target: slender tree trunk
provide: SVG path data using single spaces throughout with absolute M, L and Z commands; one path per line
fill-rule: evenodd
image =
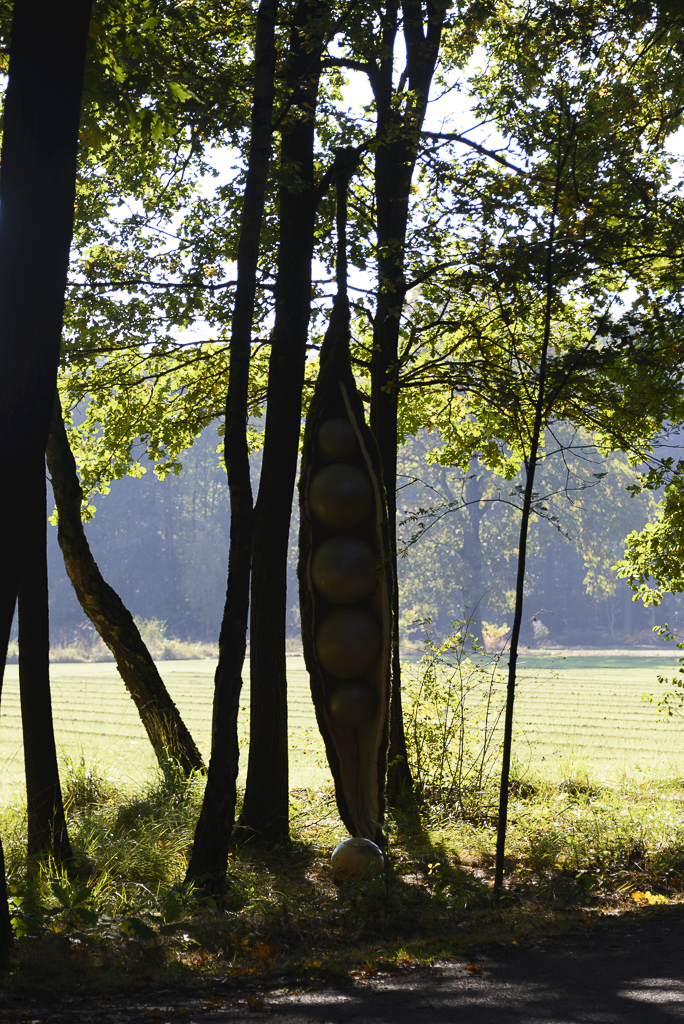
M 44 456 L 32 469 L 25 505 L 27 542 L 24 555 L 18 596 L 19 626 L 19 677 L 27 794 L 28 854 L 30 858 L 51 854 L 58 864 L 67 865 L 72 856 L 63 805 L 54 735 L 49 674 L 49 632 L 47 542 L 46 534 L 47 514 Z
M 496 894 L 500 893 L 503 881 L 508 804 L 513 720 L 519 641 L 523 610 L 527 544 L 532 497 L 541 433 L 543 401 L 543 378 L 546 361 L 546 345 L 541 360 L 542 371 L 535 412 L 535 423 L 530 446 L 530 454 L 526 462 L 526 480 L 519 537 L 519 549 L 516 582 L 516 592 L 513 625 L 511 633 L 504 728 L 497 836 L 494 890 Z
M 272 143 L 275 60 L 275 27 L 279 0 L 262 0 L 257 14 L 254 87 L 250 149 L 237 262 L 237 284 L 233 314 L 224 449 L 230 496 L 231 520 L 227 593 L 219 640 L 219 659 L 216 672 L 212 730 L 212 751 L 202 808 L 195 833 L 193 850 L 186 878 L 211 877 L 214 888 L 221 888 L 225 880 L 228 847 L 234 823 L 239 756 L 237 724 L 248 623 L 253 504 L 246 428 L 247 424 L 249 373 L 259 245 Z
M 91 9 L 91 0 L 71 0 L 57 5 L 53 0 L 15 0 L 11 33 L 8 80 L 4 110 L 0 184 L 0 452 L 4 472 L 0 497 L 0 674 L 2 678 L 25 545 L 24 500 L 28 468 L 44 455 L 56 385 L 66 281 L 73 224 L 78 133 L 86 46 Z M 6 961 L 12 943 L 4 871 L 0 870 L 0 962 Z M 0 845 L 0 869 L 4 866 Z
M 277 269 L 275 322 L 272 336 L 262 468 L 254 519 L 250 631 L 250 745 L 245 799 L 240 819 L 241 835 L 269 841 L 288 840 L 288 804 L 287 692 L 285 647 L 287 558 L 292 501 L 296 475 L 301 416 L 301 403 L 311 305 L 312 263 L 317 198 L 314 189 L 314 123 L 320 72 L 320 40 L 325 30 L 327 6 L 300 0 L 295 11 L 290 47 L 289 75 L 293 90 L 292 104 L 282 136 L 281 165 L 287 178 L 280 190 L 280 234 Z M 296 184 L 290 180 L 296 170 Z
M 545 418 L 548 352 L 549 352 L 554 291 L 554 249 L 561 178 L 574 138 L 574 121 L 565 146 L 560 139 L 555 186 L 551 208 L 549 234 L 546 244 L 545 293 L 544 327 L 538 367 L 536 394 L 533 405 L 533 422 L 529 437 L 528 455 L 525 461 L 526 477 L 520 528 L 514 614 L 511 633 L 504 729 L 495 868 L 494 893 L 499 897 L 503 883 L 507 821 L 513 720 L 519 641 L 523 610 L 527 544 L 536 470 Z
M 82 492 L 74 459 L 64 425 L 59 397 L 55 397 L 52 423 L 47 448 L 47 458 L 58 515 L 58 539 L 68 574 L 82 608 L 114 655 L 119 673 L 136 706 L 158 760 L 163 767 L 171 756 L 186 773 L 203 767 L 201 755 L 168 692 L 153 660 L 130 613 L 114 590 L 104 580 L 91 552 L 81 520 Z
M 382 462 L 394 564 L 395 591 L 393 597 L 394 634 L 387 788 L 388 801 L 396 805 L 413 805 L 413 780 L 408 766 L 401 699 L 401 671 L 399 645 L 399 609 L 396 554 L 397 425 L 400 360 L 399 348 L 400 319 L 405 297 L 405 251 L 411 183 L 415 167 L 418 140 L 424 119 L 429 91 L 437 59 L 446 9 L 427 2 L 424 12 L 421 0 L 407 0 L 401 5 L 407 56 L 406 72 L 407 92 L 402 111 L 393 86 L 395 40 L 398 27 L 398 3 L 391 3 L 386 6 L 382 57 L 372 81 L 377 107 L 377 136 L 381 143 L 377 148 L 375 162 L 375 187 L 377 207 L 378 263 L 378 297 L 374 326 L 371 368 L 371 428 L 376 437 Z

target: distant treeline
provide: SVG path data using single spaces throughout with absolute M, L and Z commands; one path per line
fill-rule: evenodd
M 208 428 L 184 456 L 182 473 L 159 480 L 151 468 L 141 477 L 114 481 L 109 494 L 95 496 L 96 514 L 86 528 L 92 549 L 104 575 L 136 617 L 165 621 L 167 636 L 195 642 L 216 642 L 225 593 L 230 518 L 225 474 L 220 462 L 216 429 Z M 400 535 L 405 543 L 416 537 L 399 560 L 403 641 L 419 642 L 429 628 L 444 637 L 454 620 L 475 614 L 495 628 L 510 620 L 515 562 L 515 510 L 509 502 L 516 483 L 500 480 L 475 465 L 467 471 L 426 464 L 425 457 L 435 439 L 421 434 L 401 450 Z M 608 475 L 580 493 L 555 495 L 552 512 L 559 514 L 557 524 L 539 517 L 533 528 L 526 609 L 525 642 L 577 645 L 653 642 L 653 624 L 684 625 L 684 610 L 680 596 L 668 596 L 659 608 L 643 609 L 624 582 L 616 579 L 612 594 L 609 570 L 603 588 L 586 582 L 599 546 L 605 565 L 621 556 L 624 536 L 645 522 L 644 506 L 626 496 L 619 506 L 606 490 L 615 479 L 615 465 L 608 464 Z M 64 568 L 54 526 L 49 528 L 49 553 L 51 634 L 53 644 L 68 644 L 76 634 L 92 630 L 75 597 Z M 299 633 L 295 546 L 298 526 L 295 508 L 289 573 L 288 634 L 295 644 Z M 474 479 L 482 495 L 476 519 L 472 516 Z M 408 522 L 406 516 L 421 508 L 428 514 Z M 475 550 L 475 530 L 479 535 L 479 556 Z M 431 626 L 419 625 L 430 617 Z

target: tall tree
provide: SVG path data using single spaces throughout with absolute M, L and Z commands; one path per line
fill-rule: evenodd
M 0 585 L 0 665 L 4 665 L 27 539 L 23 503 L 29 474 L 44 456 L 55 392 L 66 282 L 73 223 L 78 132 L 87 37 L 91 11 L 91 0 L 74 0 L 58 5 L 47 0 L 16 0 L 12 24 L 0 172 L 0 351 L 0 436 L 2 440 L 3 494 L 0 503 L 0 539 L 3 569 Z M 0 958 L 6 957 L 12 942 L 5 887 L 3 855 L 0 847 Z
M 462 454 L 486 456 L 485 439 L 498 438 L 525 466 L 525 482 L 517 492 L 521 515 L 515 607 L 510 647 L 495 886 L 502 888 L 516 666 L 524 599 L 526 547 L 531 514 L 548 511 L 534 487 L 545 427 L 557 416 L 596 430 L 604 446 L 629 450 L 638 438 L 648 436 L 664 414 L 663 393 L 651 370 L 654 353 L 666 347 L 673 365 L 681 366 L 682 349 L 673 330 L 677 317 L 662 309 L 662 291 L 680 313 L 682 231 L 675 229 L 667 159 L 663 159 L 663 140 L 681 124 L 682 70 L 671 68 L 670 38 L 623 6 L 570 15 L 544 2 L 522 11 L 511 9 L 490 26 L 487 69 L 474 78 L 481 100 L 475 114 L 496 124 L 509 143 L 507 155 L 489 152 L 469 139 L 479 155 L 458 183 L 460 223 L 478 223 L 452 279 L 458 298 L 448 331 L 459 336 L 463 346 L 451 382 L 460 406 L 453 417 L 464 426 L 469 418 L 482 436 Z M 642 75 L 652 81 L 655 66 L 668 72 L 668 101 L 659 95 L 654 107 Z M 636 306 L 622 313 L 620 297 L 628 281 L 638 295 Z M 460 206 L 460 198 L 470 192 L 473 206 Z M 620 61 L 622 74 L 605 86 Z M 491 160 L 492 171 L 484 171 L 482 157 Z
M 390 0 L 382 12 L 382 37 L 378 57 L 374 59 L 369 75 L 377 109 L 375 165 L 375 191 L 377 206 L 377 303 L 373 325 L 373 346 L 371 364 L 371 428 L 378 442 L 387 497 L 391 544 L 396 556 L 397 431 L 400 360 L 399 344 L 401 314 L 406 294 L 405 251 L 409 221 L 411 185 L 432 81 L 436 67 L 448 5 L 430 0 L 407 0 L 400 6 L 397 0 Z M 410 800 L 412 782 L 406 752 L 401 704 L 401 669 L 399 649 L 399 614 L 398 591 L 395 583 L 393 599 L 394 640 L 393 644 L 388 786 L 388 799 L 393 802 Z M 400 13 L 402 18 L 406 63 L 398 84 L 394 85 L 395 59 Z
M 483 579 L 483 555 L 481 535 L 481 521 L 485 512 L 485 506 L 482 502 L 484 487 L 483 473 L 473 459 L 465 485 L 465 511 L 466 515 L 461 553 L 466 569 L 462 585 L 463 615 L 468 621 L 472 644 L 483 647 L 483 609 L 485 598 Z
M 72 855 L 63 806 L 53 725 L 49 669 L 49 643 L 47 540 L 47 508 L 44 457 L 32 469 L 25 496 L 26 536 L 18 596 L 19 654 L 19 676 L 27 800 L 27 851 L 30 859 L 50 854 L 59 865 L 68 865 Z
M 237 282 L 232 321 L 228 390 L 226 402 L 224 452 L 230 494 L 231 528 L 227 593 L 219 641 L 219 659 L 216 671 L 212 732 L 212 749 L 205 792 L 187 873 L 188 879 L 209 875 L 219 887 L 224 884 L 228 846 L 234 823 L 239 756 L 237 724 L 248 623 L 253 504 L 247 435 L 249 376 L 256 291 L 256 277 L 268 171 L 272 145 L 272 121 L 275 86 L 275 32 L 278 0 L 262 0 L 258 9 L 254 53 L 254 85 L 250 147 L 237 258 Z
M 58 515 L 58 539 L 67 572 L 82 608 L 114 655 L 118 670 L 140 714 L 141 719 L 160 764 L 165 765 L 169 757 L 173 758 L 185 773 L 203 768 L 202 758 L 169 693 L 130 613 L 118 595 L 104 579 L 92 554 L 83 526 L 81 515 L 83 495 L 63 420 L 60 399 L 56 396 L 47 448 L 47 459 Z
M 279 189 L 279 236 L 275 293 L 275 319 L 272 333 L 263 457 L 253 528 L 250 628 L 250 743 L 246 791 L 240 819 L 241 834 L 270 841 L 282 841 L 288 838 L 289 791 L 288 786 L 287 707 L 285 620 L 289 531 L 300 435 L 302 396 L 311 302 L 315 218 L 318 199 L 314 176 L 315 119 L 321 68 L 321 49 L 328 27 L 329 7 L 320 0 L 299 0 L 294 12 L 286 68 L 289 95 L 281 129 L 281 185 Z

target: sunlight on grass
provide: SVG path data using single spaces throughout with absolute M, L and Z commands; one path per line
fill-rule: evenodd
M 301 659 L 290 660 L 290 742 L 294 765 L 290 809 L 292 845 L 273 849 L 244 846 L 231 848 L 225 891 L 220 897 L 183 882 L 205 779 L 199 774 L 186 783 L 170 763 L 162 772 L 155 763 L 134 708 L 112 666 L 54 666 L 55 702 L 64 795 L 75 858 L 67 878 L 45 863 L 27 873 L 24 806 L 19 779 L 6 802 L 0 827 L 5 849 L 22 978 L 68 987 L 74 967 L 117 985 L 121 976 L 153 970 L 174 977 L 276 975 L 299 987 L 338 977 L 363 977 L 469 952 L 485 942 L 521 942 L 578 927 L 604 913 L 660 913 L 684 899 L 684 781 L 674 762 L 682 730 L 657 724 L 653 710 L 637 699 L 662 666 L 571 666 L 555 672 L 529 667 L 522 679 L 510 797 L 505 886 L 502 902 L 493 903 L 492 888 L 498 800 L 496 770 L 476 777 L 477 791 L 467 800 L 443 773 L 426 781 L 417 812 L 390 816 L 387 826 L 386 870 L 382 878 L 335 884 L 328 860 L 344 834 L 315 727 Z M 162 673 L 180 710 L 206 752 L 214 662 L 162 663 Z M 2 722 L 2 750 L 8 766 L 20 776 L 16 679 L 10 675 Z M 434 729 L 432 707 L 425 728 Z M 246 701 L 240 728 L 245 738 Z
M 541 769 L 569 759 L 585 759 L 600 770 L 632 770 L 637 766 L 657 770 L 665 777 L 677 772 L 684 740 L 684 725 L 659 723 L 657 714 L 639 698 L 644 690 L 657 688 L 657 673 L 672 672 L 675 660 L 610 658 L 567 658 L 550 667 L 548 658 L 538 668 L 533 658 L 521 664 L 515 719 L 515 747 L 517 759 Z M 60 751 L 70 756 L 102 756 L 132 783 L 139 784 L 156 762 L 137 712 L 113 664 L 99 664 L 56 664 L 51 666 L 55 728 Z M 302 657 L 288 657 L 290 762 L 291 787 L 299 789 L 328 784 L 330 776 L 325 765 Z M 215 659 L 159 662 L 162 677 L 205 758 L 209 748 Z M 17 665 L 6 667 L 0 722 L 0 765 L 2 769 L 2 803 L 22 797 L 24 789 Z M 243 742 L 240 776 L 244 780 L 248 735 L 249 684 L 244 685 L 240 726 Z

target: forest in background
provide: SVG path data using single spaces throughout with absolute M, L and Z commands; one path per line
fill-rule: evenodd
M 221 462 L 216 426 L 206 427 L 192 448 L 182 454 L 182 471 L 160 480 L 149 468 L 145 475 L 112 481 L 110 493 L 96 496 L 96 512 L 85 529 L 103 573 L 136 617 L 166 623 L 166 635 L 185 641 L 215 643 L 218 636 L 228 560 L 230 520 L 225 472 Z M 512 490 L 477 463 L 467 471 L 426 461 L 437 440 L 423 429 L 399 449 L 398 523 L 402 556 L 398 561 L 400 593 L 402 647 L 419 645 L 428 634 L 441 640 L 451 632 L 453 621 L 478 613 L 492 638 L 511 620 L 514 590 L 517 513 L 495 498 L 507 498 Z M 533 525 L 525 607 L 525 642 L 534 646 L 638 646 L 659 643 L 652 626 L 666 622 L 684 628 L 681 596 L 667 595 L 659 608 L 645 607 L 611 568 L 623 554 L 627 533 L 640 529 L 655 515 L 655 500 L 649 492 L 632 498 L 624 488 L 637 477 L 622 457 L 603 458 L 594 452 L 582 475 L 553 498 L 557 524 L 541 518 Z M 79 641 L 86 649 L 98 636 L 83 614 L 65 570 L 53 526 L 48 531 L 51 643 L 62 646 Z M 299 649 L 300 620 L 296 574 L 298 511 L 294 506 L 288 568 L 287 635 L 294 651 Z M 474 518 L 462 503 L 475 487 L 485 498 Z M 259 453 L 252 456 L 254 482 L 258 481 Z M 562 483 L 551 467 L 550 491 Z M 592 472 L 608 474 L 598 480 Z

